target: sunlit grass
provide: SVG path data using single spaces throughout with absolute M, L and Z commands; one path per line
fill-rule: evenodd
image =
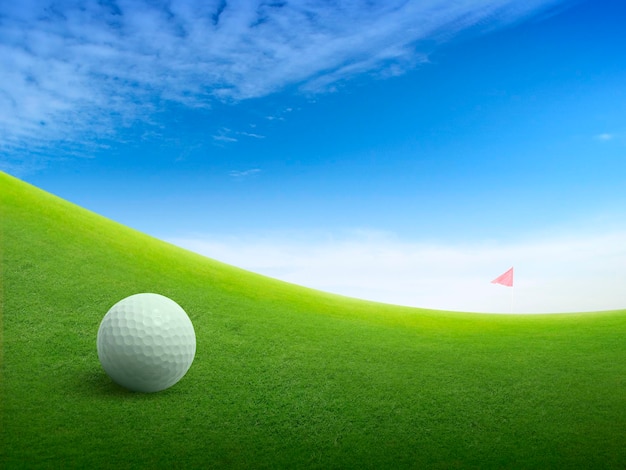
M 199 256 L 145 236 L 0 174 L 0 216 L 2 259 L 2 407 L 0 467 L 96 468 L 173 467 L 291 468 L 298 467 L 337 468 L 625 468 L 626 451 L 626 311 L 563 315 L 499 316 L 434 311 L 396 307 L 321 293 L 262 277 Z M 154 394 L 130 393 L 113 384 L 100 367 L 95 348 L 96 331 L 104 314 L 117 300 L 138 292 L 156 292 L 171 297 L 185 309 L 194 323 L 198 345 L 196 358 L 187 375 L 173 388 Z

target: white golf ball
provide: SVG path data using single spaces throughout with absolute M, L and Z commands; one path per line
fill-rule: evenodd
M 156 392 L 170 387 L 176 383 L 186 374 L 194 359 L 196 347 L 196 340 L 193 326 L 185 311 L 174 301 L 162 295 L 151 293 L 143 293 L 130 296 L 113 305 L 104 317 L 98 330 L 97 341 L 98 356 L 104 370 L 116 383 L 130 390 L 142 392 Z

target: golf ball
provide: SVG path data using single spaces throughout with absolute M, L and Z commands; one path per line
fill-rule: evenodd
M 97 336 L 97 350 L 99 359 L 105 371 L 116 383 L 130 390 L 142 392 L 155 392 L 166 389 L 177 383 L 186 374 L 192 363 L 195 355 L 196 343 L 194 328 L 187 314 L 176 302 L 162 295 L 151 293 L 141 293 L 127 297 L 112 306 L 101 322 Z

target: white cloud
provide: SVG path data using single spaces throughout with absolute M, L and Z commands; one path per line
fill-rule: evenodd
M 266 137 L 264 135 L 242 131 L 234 131 L 228 128 L 224 128 L 219 129 L 218 133 L 212 136 L 213 140 L 222 143 L 231 143 L 238 142 L 240 137 L 244 137 L 256 139 L 263 139 Z
M 429 51 L 417 45 L 445 40 L 465 28 L 476 27 L 485 30 L 509 24 L 561 0 L 432 0 L 416 2 L 397 0 L 323 2 L 312 0 L 297 2 L 174 0 L 162 2 L 143 0 L 120 0 L 116 2 L 95 2 L 87 0 L 25 0 L 0 3 L 0 68 L 3 72 L 0 82 L 0 149 L 7 151 L 44 148 L 52 142 L 73 141 L 77 147 L 82 143 L 100 140 L 118 128 L 148 117 L 165 102 L 171 101 L 193 107 L 208 107 L 214 99 L 233 100 L 264 96 L 292 84 L 313 92 L 325 90 L 357 74 L 395 75 L 424 61 Z
M 266 137 L 263 135 L 252 133 L 244 132 L 240 132 L 237 134 L 247 137 L 249 137 L 257 139 L 263 139 Z
M 261 169 L 255 168 L 251 169 L 242 171 L 234 170 L 229 172 L 230 176 L 237 179 L 241 179 L 249 177 L 256 175 L 261 172 Z
M 602 133 L 595 136 L 596 139 L 602 141 L 608 141 L 613 139 L 614 137 L 614 135 L 609 133 Z
M 556 236 L 547 239 L 508 243 L 487 242 L 470 245 L 436 244 L 402 241 L 389 234 L 366 232 L 346 234 L 340 237 L 320 234 L 317 239 L 291 234 L 260 236 L 244 238 L 184 237 L 168 238 L 170 242 L 216 259 L 256 272 L 297 284 L 354 297 L 412 306 L 450 310 L 506 313 L 510 311 L 512 293 L 514 313 L 543 313 L 606 310 L 626 307 L 626 283 L 624 273 L 626 262 L 626 231 L 617 231 L 600 235 Z M 515 285 L 513 289 L 489 282 L 511 267 L 515 266 Z
M 237 142 L 238 140 L 239 139 L 222 134 L 217 134 L 212 136 L 212 137 L 215 141 L 231 143 L 232 142 Z

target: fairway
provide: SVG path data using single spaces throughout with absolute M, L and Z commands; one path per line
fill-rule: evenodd
M 0 173 L 1 426 L 0 468 L 616 468 L 626 468 L 626 310 L 580 314 L 536 315 L 490 315 L 405 308 L 341 297 L 277 281 L 208 259 L 144 235 Z M 131 393 L 114 384 L 99 365 L 95 336 L 106 310 L 126 296 L 151 291 L 171 298 L 184 308 L 194 325 L 197 341 L 196 357 L 186 376 L 172 388 L 153 394 Z

